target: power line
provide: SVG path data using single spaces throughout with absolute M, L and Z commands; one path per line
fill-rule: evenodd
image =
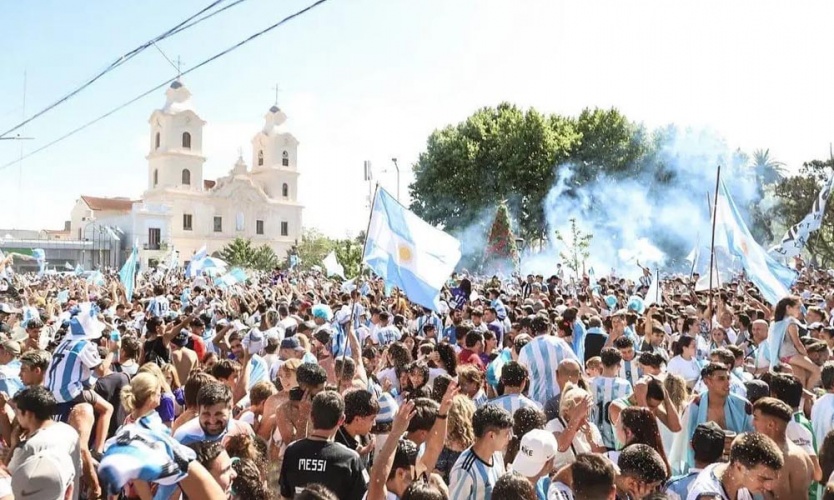
M 3 170 L 66 139 L 92 125 L 114 114 L 122 109 L 147 96 L 161 89 L 178 78 L 171 78 L 122 104 L 114 108 L 102 115 L 78 127 L 50 142 L 30 152 L 16 160 L 0 165 L 0 170 Z M 302 9 L 286 17 L 280 21 L 258 32 L 230 47 L 212 56 L 187 70 L 182 72 L 180 76 L 184 76 L 202 67 L 252 41 L 311 10 L 329 0 L 318 0 L 303 9 Z
M 199 19 L 195 19 L 210 10 L 225 0 L 215 0 L 199 11 L 153 39 L 144 43 L 116 59 L 103 70 L 61 98 L 4 132 L 0 133 L 1 138 L 17 130 L 75 96 L 108 73 L 117 68 L 151 46 L 158 42 L 196 25 L 223 11 L 246 0 L 239 0 L 219 10 L 209 14 Z

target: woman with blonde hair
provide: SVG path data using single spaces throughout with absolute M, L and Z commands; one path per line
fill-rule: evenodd
M 475 439 L 472 421 L 476 408 L 472 400 L 465 396 L 459 394 L 454 397 L 448 414 L 446 440 L 435 466 L 435 470 L 448 484 L 450 471 L 461 453 L 474 443 Z
M 176 401 L 171 389 L 161 368 L 153 362 L 148 362 L 140 367 L 137 374 L 142 373 L 148 373 L 154 376 L 158 379 L 162 392 L 159 405 L 157 408 L 157 412 L 163 423 L 170 429 L 176 417 Z
M 123 424 L 137 423 L 151 430 L 163 430 L 167 433 L 171 432 L 163 423 L 156 409 L 160 404 L 160 400 L 162 396 L 162 387 L 158 378 L 154 374 L 147 372 L 140 372 L 131 379 L 130 384 L 123 387 L 120 396 L 121 402 L 128 414 Z
M 605 451 L 600 431 L 590 419 L 591 411 L 593 403 L 591 395 L 585 390 L 568 382 L 562 392 L 558 417 L 548 422 L 545 429 L 553 433 L 557 440 L 558 445 L 557 452 L 554 458 L 554 468 L 556 469 L 574 462 L 578 454 L 587 453 L 597 453 Z

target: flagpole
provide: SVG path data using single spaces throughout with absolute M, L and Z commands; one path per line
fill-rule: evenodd
M 709 320 L 710 324 L 710 330 L 712 329 L 713 305 L 713 271 L 715 256 L 715 238 L 717 215 L 717 203 L 719 194 L 720 182 L 720 174 L 721 166 L 718 164 L 716 175 L 716 182 L 712 213 L 712 229 L 710 253 L 709 284 L 709 306 L 710 316 Z
M 368 234 L 375 205 L 376 197 L 379 187 L 379 183 L 376 184 L 370 206 L 370 211 L 363 244 L 362 257 L 360 264 L 359 275 L 361 276 L 365 251 L 367 246 Z M 352 331 L 354 327 L 354 323 L 356 307 L 356 303 L 352 299 L 351 304 L 351 313 L 349 321 L 350 323 L 351 334 L 359 335 L 357 333 Z M 348 334 L 346 331 L 344 342 L 342 348 L 342 365 L 344 371 L 344 362 L 346 355 L 348 340 Z
M 656 277 L 655 275 L 656 283 L 656 295 L 655 302 L 656 304 L 660 304 L 660 290 L 659 273 L 659 269 L 656 269 Z

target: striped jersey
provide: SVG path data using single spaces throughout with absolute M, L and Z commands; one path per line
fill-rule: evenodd
M 667 482 L 665 486 L 665 492 L 671 500 L 686 500 L 691 483 L 696 479 L 702 469 L 695 468 L 691 468 L 687 474 L 672 477 Z
M 717 476 L 715 468 L 724 464 L 716 463 L 718 464 L 712 464 L 703 469 L 690 484 L 688 493 L 685 500 L 698 500 L 698 497 L 703 494 L 711 494 L 719 496 L 724 500 L 733 500 L 727 497 L 726 491 Z M 740 488 L 737 492 L 735 500 L 752 500 L 753 498 L 748 489 L 744 488 Z
M 608 416 L 608 410 L 609 406 L 614 400 L 627 397 L 633 392 L 631 384 L 623 378 L 598 376 L 593 381 L 591 385 L 591 390 L 594 400 L 594 406 L 592 410 L 592 417 L 600 431 L 602 436 L 604 446 L 611 449 L 615 448 L 614 433 L 613 427 Z
M 637 355 L 630 361 L 622 360 L 619 373 L 619 377 L 627 381 L 630 385 L 634 386 L 641 376 L 639 365 L 637 361 Z
M 505 395 L 495 398 L 489 401 L 489 404 L 498 406 L 508 411 L 512 415 L 520 408 L 532 407 L 542 410 L 542 405 L 528 398 L 522 394 L 505 394 Z
M 101 362 L 96 345 L 84 337 L 72 335 L 59 344 L 52 357 L 46 376 L 46 387 L 53 393 L 58 403 L 70 402 L 79 396 L 92 375 L 92 370 L 101 364 Z
M 472 399 L 477 409 L 488 403 L 488 399 L 484 390 L 480 389 L 472 398 Z
M 543 405 L 550 399 L 560 392 L 556 379 L 556 370 L 560 362 L 565 359 L 578 360 L 575 354 L 567 343 L 563 339 L 549 335 L 541 335 L 532 339 L 527 345 L 523 347 L 519 355 L 518 363 L 528 367 L 530 374 L 529 394 L 531 399 Z
M 396 341 L 399 341 L 401 337 L 401 333 L 397 328 L 392 325 L 389 325 L 384 327 L 378 328 L 374 333 L 373 331 L 372 336 L 377 343 L 381 345 L 386 346 Z
M 249 373 L 249 377 L 247 390 L 251 390 L 252 386 L 261 381 L 270 381 L 270 368 L 264 358 L 257 354 L 253 354 L 248 364 Z
M 146 310 L 149 316 L 161 318 L 165 317 L 169 311 L 169 304 L 168 299 L 163 295 L 155 297 L 148 303 Z
M 434 325 L 435 329 L 435 335 L 439 336 L 443 330 L 443 326 L 441 320 L 436 314 L 432 313 L 430 314 L 425 314 L 417 319 L 416 324 L 416 331 L 417 335 L 423 335 L 423 329 L 425 325 L 430 324 Z
M 547 495 L 547 500 L 574 500 L 573 492 L 570 487 L 561 482 L 556 481 L 551 483 Z
M 505 468 L 502 454 L 498 451 L 491 456 L 491 464 L 484 461 L 476 455 L 471 446 L 461 453 L 451 470 L 449 483 L 450 497 L 455 500 L 491 500 L 492 491 L 497 481 L 505 472 Z

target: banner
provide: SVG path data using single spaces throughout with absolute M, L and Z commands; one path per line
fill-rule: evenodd
M 810 212 L 801 221 L 790 228 L 785 235 L 779 244 L 769 249 L 769 253 L 777 257 L 790 258 L 797 256 L 804 247 L 811 233 L 819 229 L 823 219 L 827 201 L 830 195 L 834 181 L 834 173 L 832 173 L 814 203 Z

